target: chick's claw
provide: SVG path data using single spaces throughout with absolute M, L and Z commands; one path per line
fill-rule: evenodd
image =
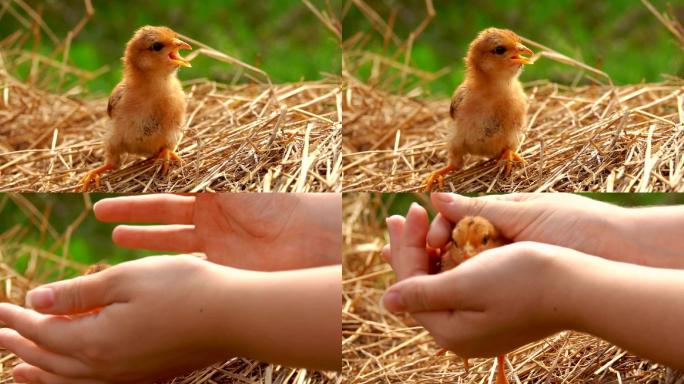
M 505 168 L 505 172 L 504 173 L 506 177 L 510 176 L 512 168 L 513 162 L 517 162 L 523 164 L 523 165 L 528 163 L 515 151 L 510 149 L 505 149 L 499 158 L 499 165 L 504 164 Z
M 433 184 L 437 182 L 442 190 L 444 189 L 444 176 L 450 172 L 459 168 L 453 165 L 452 165 L 448 165 L 440 169 L 431 173 L 426 180 L 424 184 L 425 186 L 424 192 L 431 192 Z
M 170 167 L 170 162 L 173 161 L 182 164 L 182 160 L 176 153 L 171 150 L 167 148 L 163 148 L 155 158 L 155 163 L 162 163 L 162 175 L 167 175 Z
M 111 164 L 106 164 L 90 172 L 85 176 L 81 179 L 79 183 L 80 187 L 75 190 L 78 192 L 87 192 L 91 184 L 95 182 L 97 188 L 99 188 L 101 184 L 100 179 L 100 174 L 101 174 L 114 168 Z

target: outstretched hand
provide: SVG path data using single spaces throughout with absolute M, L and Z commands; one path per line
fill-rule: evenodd
M 217 288 L 225 278 L 214 271 L 215 265 L 191 256 L 151 257 L 121 264 L 98 273 L 45 285 L 29 293 L 27 300 L 34 310 L 5 303 L 0 303 L 0 321 L 8 326 L 0 330 L 0 346 L 13 352 L 25 362 L 16 367 L 13 372 L 16 382 L 65 383 L 150 382 L 190 371 L 230 356 L 239 343 L 236 337 L 232 345 L 221 342 L 223 335 L 216 334 L 216 330 L 224 329 L 223 306 L 208 303 L 209 298 L 217 297 Z M 252 272 L 217 267 L 233 272 L 231 289 L 239 296 L 240 285 Z
M 96 203 L 94 209 L 97 219 L 108 222 L 159 223 L 164 225 L 140 226 L 121 225 L 114 229 L 113 239 L 116 244 L 124 247 L 183 253 L 204 252 L 210 261 L 238 268 L 267 271 L 284 270 L 339 264 L 339 257 L 341 225 L 340 200 L 339 195 L 323 196 L 300 194 L 278 194 L 266 196 L 255 194 L 199 194 L 190 196 L 168 195 L 145 195 L 104 199 Z

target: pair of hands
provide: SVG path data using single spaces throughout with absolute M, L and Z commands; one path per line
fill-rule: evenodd
M 277 277 L 246 270 L 269 271 L 294 270 L 290 272 L 277 272 L 287 281 L 296 279 L 297 269 L 339 264 L 341 203 L 339 195 L 274 194 L 270 195 L 200 194 L 195 196 L 153 195 L 104 199 L 94 206 L 95 215 L 99 220 L 111 222 L 163 223 L 155 226 L 118 226 L 113 233 L 113 241 L 121 246 L 171 252 L 204 252 L 210 262 L 187 256 L 152 257 L 121 264 L 101 272 L 43 286 L 29 293 L 27 301 L 35 311 L 0 303 L 0 320 L 9 326 L 0 330 L 0 346 L 11 350 L 25 361 L 13 370 L 16 382 L 70 383 L 136 382 L 170 377 L 250 349 L 249 342 L 239 340 L 246 330 L 237 329 L 234 335 L 215 335 L 209 331 L 225 328 L 230 312 L 216 312 L 258 292 L 268 298 L 265 281 L 277 281 Z M 252 298 L 262 306 L 272 305 Z M 219 343 L 224 339 L 229 339 L 231 343 Z
M 650 249 L 649 265 L 669 266 L 667 257 L 658 258 L 657 253 L 663 244 L 651 243 L 644 231 L 629 233 L 639 219 L 636 210 L 629 210 L 576 195 L 557 194 L 492 196 L 469 198 L 451 194 L 432 194 L 432 203 L 439 213 L 430 225 L 426 211 L 414 203 L 406 217 L 392 216 L 387 221 L 391 244 L 383 249 L 383 257 L 391 263 L 399 282 L 388 290 L 384 298 L 385 307 L 394 312 L 410 312 L 434 337 L 438 344 L 465 357 L 483 357 L 501 354 L 564 329 L 582 328 L 578 314 L 566 301 L 580 280 L 571 278 L 592 264 L 597 255 L 607 259 L 632 262 L 644 258 L 643 249 Z M 443 248 L 449 242 L 452 225 L 466 215 L 481 215 L 491 221 L 512 244 L 484 252 L 454 269 L 434 276 L 428 276 L 428 253 L 430 248 Z

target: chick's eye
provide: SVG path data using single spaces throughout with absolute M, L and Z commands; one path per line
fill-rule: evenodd
M 155 51 L 159 51 L 163 49 L 164 48 L 164 44 L 159 42 L 155 42 L 151 47 L 151 49 Z
M 489 241 L 489 236 L 484 236 L 482 240 L 482 245 L 487 245 Z
M 497 46 L 493 51 L 493 53 L 500 55 L 504 54 L 506 52 L 506 48 L 503 46 Z

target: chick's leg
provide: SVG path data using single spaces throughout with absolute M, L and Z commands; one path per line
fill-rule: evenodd
M 450 164 L 436 171 L 432 172 L 424 182 L 425 188 L 425 192 L 431 192 L 433 184 L 437 182 L 442 190 L 444 187 L 444 175 L 445 175 L 454 170 L 459 169 L 451 164 Z
M 499 159 L 499 163 L 506 162 L 505 167 L 505 176 L 508 177 L 511 172 L 513 162 L 518 162 L 524 164 L 528 163 L 515 151 L 510 149 L 511 148 L 506 148 L 502 153 Z
M 505 372 L 505 355 L 501 355 L 497 356 L 497 374 L 495 383 L 498 384 L 509 384 L 509 380 L 508 382 Z
M 91 184 L 95 182 L 97 188 L 101 187 L 100 186 L 100 174 L 104 173 L 115 168 L 113 164 L 107 162 L 106 164 L 90 172 L 80 180 L 79 185 L 80 187 L 75 191 L 80 192 L 87 192 Z
M 171 161 L 176 161 L 174 162 L 182 163 L 182 159 L 175 153 L 171 150 L 165 147 L 161 149 L 157 156 L 155 156 L 155 162 L 157 163 L 162 162 L 162 175 L 167 175 Z

